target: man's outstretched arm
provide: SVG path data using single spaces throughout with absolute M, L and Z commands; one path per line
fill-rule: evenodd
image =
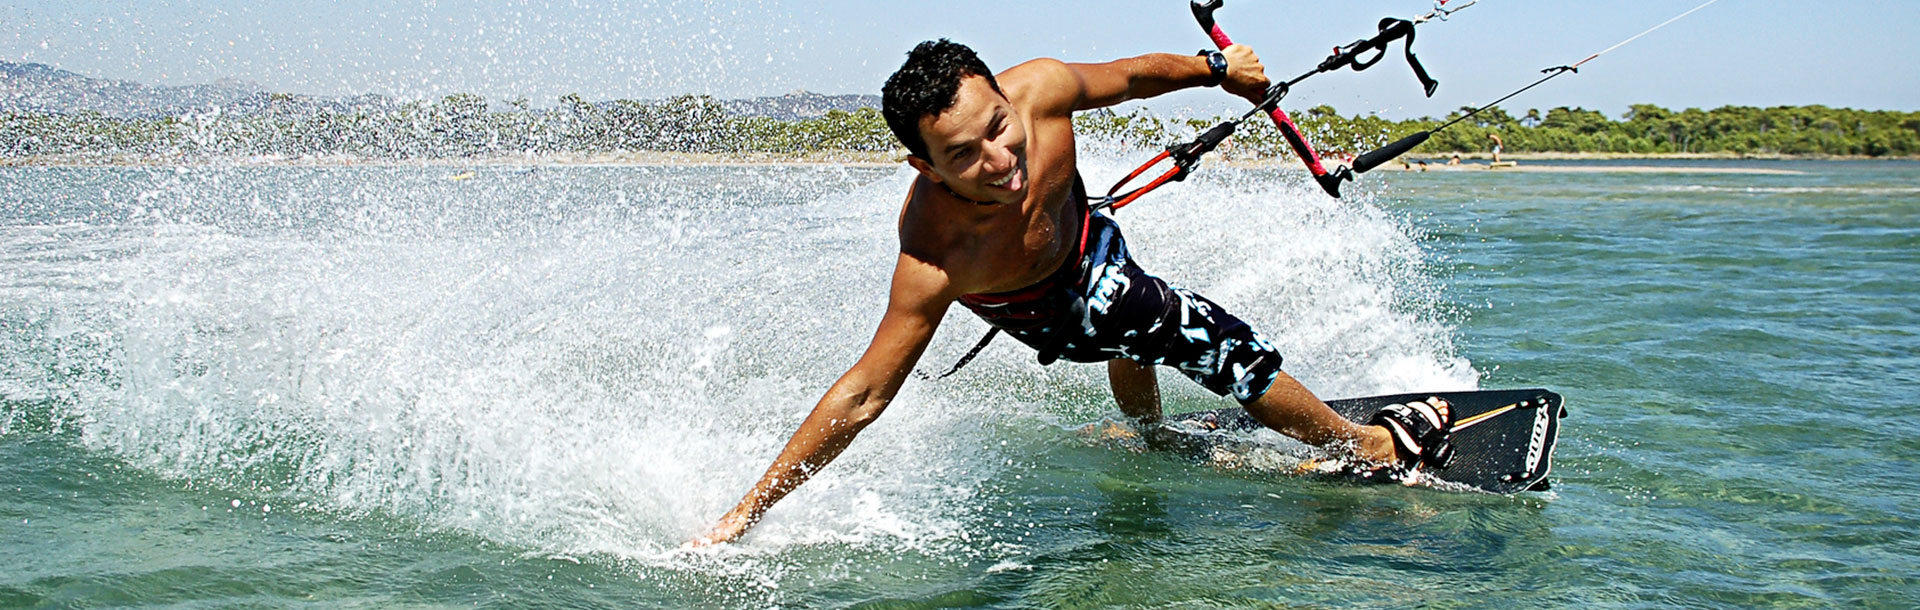
M 943 296 L 944 273 L 903 253 L 896 268 L 888 308 L 869 347 L 856 364 L 831 386 L 754 487 L 704 535 L 688 542 L 695 547 L 735 540 L 758 522 L 769 508 L 838 456 L 867 425 L 874 421 L 895 397 L 932 338 L 952 299 Z
M 1096 64 L 1065 63 L 1049 59 L 1032 60 L 1008 70 L 999 76 L 1007 88 L 1040 97 L 1033 100 L 1033 106 L 1063 116 L 1072 112 L 1110 106 L 1133 100 L 1150 98 L 1181 89 L 1205 86 L 1212 80 L 1212 73 L 1203 56 L 1156 53 Z M 1248 47 L 1235 44 L 1223 50 L 1228 62 L 1227 76 L 1221 85 L 1227 92 L 1258 102 L 1264 99 L 1268 82 L 1258 56 Z

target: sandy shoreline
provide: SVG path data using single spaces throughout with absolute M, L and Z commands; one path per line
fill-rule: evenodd
M 624 151 L 603 153 L 546 153 L 530 155 L 497 155 L 470 157 L 396 159 L 362 157 L 347 155 L 305 156 L 258 155 L 245 157 L 184 157 L 117 155 L 49 155 L 30 157 L 0 157 L 0 167 L 145 167 L 149 166 L 224 167 L 407 167 L 440 168 L 579 166 L 780 166 L 786 165 L 891 166 L 903 163 L 904 153 L 873 153 L 834 151 L 799 154 L 757 153 L 687 153 L 648 151 Z
M 1497 167 L 1487 163 L 1463 162 L 1456 165 L 1440 163 L 1430 163 L 1425 166 L 1414 164 L 1403 166 L 1396 164 L 1374 170 L 1374 172 L 1409 172 L 1414 173 L 1431 172 L 1536 173 L 1623 173 L 1646 174 L 1733 174 L 1756 175 L 1804 175 L 1803 171 L 1787 169 L 1731 166 L 1645 166 L 1623 165 L 1531 165 L 1526 163 L 1504 164 Z
M 587 166 L 800 166 L 823 165 L 862 167 L 891 167 L 903 163 L 904 152 L 895 151 L 882 153 L 833 151 L 798 154 L 762 153 L 683 153 L 648 151 L 627 151 L 603 153 L 553 153 L 445 158 L 389 159 L 342 155 L 290 157 L 277 155 L 260 155 L 245 157 L 197 157 L 121 155 L 54 155 L 0 158 L 0 167 L 400 167 L 445 168 Z M 1747 156 L 1687 154 L 1681 155 L 1632 155 L 1605 153 L 1539 153 L 1502 155 L 1502 160 L 1516 163 L 1491 168 L 1486 153 L 1462 155 L 1458 165 L 1445 163 L 1450 156 L 1414 155 L 1378 168 L 1374 172 L 1458 172 L 1465 171 L 1539 173 L 1691 173 L 1791 175 L 1804 173 L 1788 169 L 1729 165 L 1738 162 L 1825 160 L 1838 161 L 1881 160 L 1913 160 L 1822 156 Z M 1648 165 L 1537 165 L 1529 162 L 1565 162 L 1569 161 L 1698 161 L 1730 163 L 1686 166 Z M 1209 159 L 1207 163 L 1246 168 L 1297 168 L 1292 159 Z

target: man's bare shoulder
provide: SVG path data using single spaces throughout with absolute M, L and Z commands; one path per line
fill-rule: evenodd
M 910 184 L 907 197 L 903 203 L 899 214 L 897 230 L 902 253 L 926 259 L 931 252 L 939 250 L 936 241 L 940 234 L 926 216 L 926 210 L 931 204 L 930 198 L 934 196 L 931 192 L 927 178 L 917 176 Z
M 947 259 L 955 252 L 957 236 L 950 231 L 942 230 L 949 227 L 932 211 L 938 207 L 934 199 L 945 195 L 938 192 L 939 188 L 923 177 L 916 177 L 909 189 L 909 194 L 901 209 L 897 229 L 901 253 L 943 271 L 950 265 Z
M 1049 114 L 1070 114 L 1083 89 L 1083 85 L 1079 73 L 1070 65 L 1057 59 L 1047 58 L 1037 58 L 1014 66 L 995 76 L 1009 100 L 1026 112 L 1035 112 Z
M 970 290 L 971 283 L 979 280 L 962 273 L 956 276 L 955 270 L 964 270 L 964 266 L 956 268 L 952 258 L 955 254 L 946 238 L 930 235 L 922 229 L 918 238 L 908 236 L 910 231 L 903 227 L 900 250 L 890 283 L 890 300 L 894 305 L 914 309 L 946 306 Z

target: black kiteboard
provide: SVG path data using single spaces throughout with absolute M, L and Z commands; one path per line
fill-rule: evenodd
M 1427 476 L 1451 484 L 1503 495 L 1546 488 L 1561 417 L 1565 416 L 1561 395 L 1542 389 L 1401 394 L 1330 401 L 1326 404 L 1349 420 L 1364 423 L 1383 406 L 1440 397 L 1450 403 L 1455 420 L 1451 437 L 1456 456 L 1446 468 L 1422 467 L 1416 481 Z M 1212 460 L 1226 447 L 1245 445 L 1243 432 L 1265 428 L 1240 407 L 1188 413 L 1169 417 L 1157 435 L 1160 446 Z M 1329 473 L 1361 480 L 1386 481 L 1390 478 L 1344 471 Z

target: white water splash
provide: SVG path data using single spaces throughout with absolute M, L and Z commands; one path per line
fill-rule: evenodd
M 688 169 L 699 181 L 603 167 L 522 178 L 500 170 L 449 188 L 430 169 L 373 175 L 267 169 L 265 178 L 165 176 L 143 197 L 113 199 L 147 211 L 69 246 L 112 253 L 89 258 L 45 328 L 104 335 L 110 347 L 91 352 L 99 378 L 70 378 L 63 408 L 89 445 L 166 475 L 293 497 L 331 512 L 390 515 L 557 555 L 601 553 L 653 562 L 709 564 L 671 551 L 731 506 L 766 466 L 825 387 L 858 355 L 880 314 L 894 251 L 893 217 L 909 171 L 851 181 L 820 178 L 833 170 Z M 1288 356 L 1289 371 L 1328 397 L 1415 390 L 1470 389 L 1478 375 L 1453 352 L 1413 229 L 1359 197 L 1340 203 L 1312 193 L 1286 175 L 1223 168 L 1152 196 L 1118 216 L 1145 268 L 1211 297 L 1254 324 Z M 770 557 L 793 545 L 980 546 L 979 491 L 1033 441 L 1007 438 L 1007 420 L 1094 419 L 1108 414 L 1103 366 L 1035 366 L 1030 351 L 1006 341 L 948 384 L 914 383 L 841 459 L 779 505 L 740 553 Z M 945 367 L 983 327 L 956 309 L 922 367 Z M 1082 169 L 1094 184 L 1122 174 L 1130 159 L 1093 158 Z M 1174 400 L 1218 401 L 1171 374 L 1165 384 Z M 755 192 L 773 192 L 800 203 L 754 203 Z M 48 230 L 8 228 L 8 240 L 19 238 Z M 34 267 L 10 282 L 51 271 Z

